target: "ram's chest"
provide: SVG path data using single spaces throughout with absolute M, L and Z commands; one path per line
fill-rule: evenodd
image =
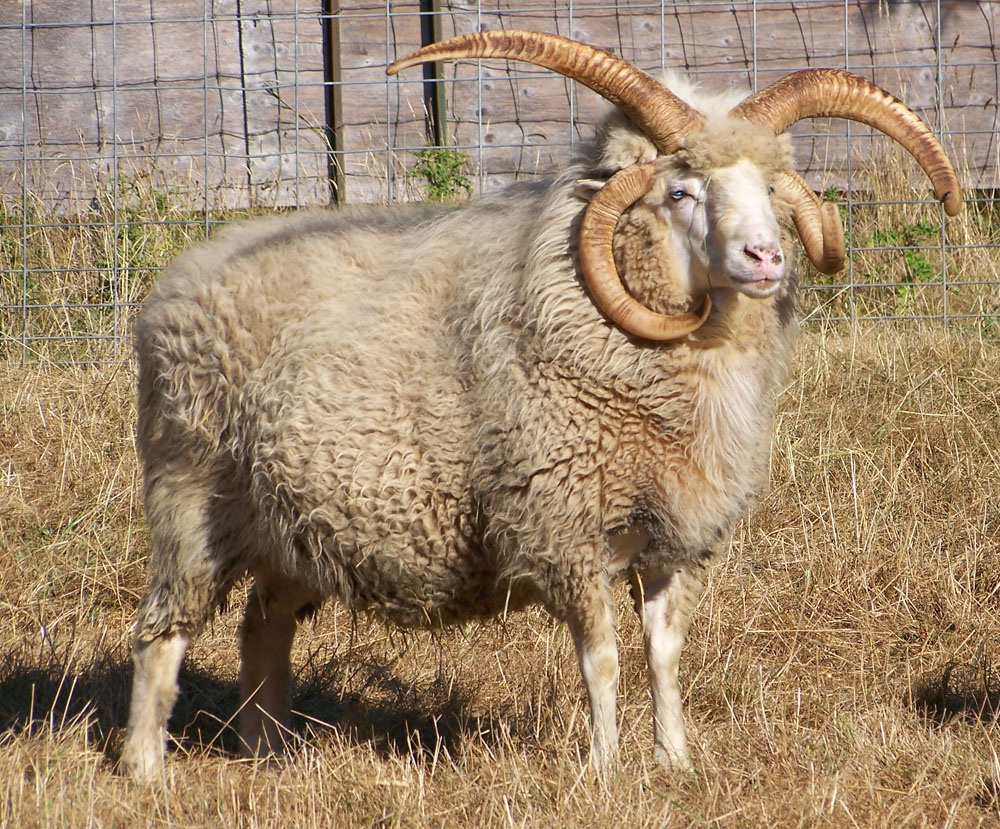
M 657 384 L 637 409 L 641 414 L 634 429 L 626 430 L 619 438 L 619 459 L 634 466 L 636 487 L 632 493 L 633 508 L 650 513 L 674 546 L 686 551 L 713 545 L 744 514 L 764 480 L 771 437 L 773 393 L 768 377 L 747 360 L 733 360 L 723 365 L 708 358 L 703 363 Z
M 772 417 L 773 391 L 759 371 L 741 361 L 732 366 L 704 368 L 692 393 L 693 400 L 689 460 L 710 483 L 725 489 L 733 479 L 742 484 L 746 477 L 746 470 L 764 459 L 770 440 Z

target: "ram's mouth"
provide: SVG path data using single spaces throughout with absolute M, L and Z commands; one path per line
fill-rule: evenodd
M 739 290 L 745 294 L 754 298 L 765 298 L 772 295 L 778 291 L 783 280 L 783 275 L 776 275 L 762 278 L 744 277 L 734 276 L 731 278 L 735 286 Z

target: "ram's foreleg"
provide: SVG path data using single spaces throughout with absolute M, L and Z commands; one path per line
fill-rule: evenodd
M 290 733 L 292 677 L 290 653 L 298 622 L 319 604 L 319 600 L 306 585 L 293 582 L 281 576 L 259 573 L 249 598 L 241 632 L 241 653 L 242 659 L 240 679 L 241 693 L 240 730 L 243 751 L 252 755 L 276 753 L 281 751 Z
M 592 731 L 591 763 L 598 772 L 606 775 L 618 754 L 618 734 L 616 708 L 617 687 L 619 675 L 618 653 L 615 635 L 615 615 L 608 584 L 599 582 L 587 587 L 571 608 L 567 620 L 576 648 L 582 675 L 589 699 Z
M 671 769 L 690 770 L 691 764 L 685 729 L 681 690 L 678 679 L 680 656 L 694 608 L 702 591 L 704 580 L 704 566 L 694 564 L 665 574 L 635 574 L 632 578 L 632 591 L 636 609 L 643 622 L 645 652 L 653 706 L 654 756 L 659 763 Z
M 126 738 L 121 760 L 122 768 L 135 779 L 150 780 L 161 770 L 165 747 L 167 722 L 177 695 L 177 678 L 185 652 L 190 642 L 191 636 L 184 632 L 177 632 L 147 640 L 136 638 L 133 648 L 134 676 Z

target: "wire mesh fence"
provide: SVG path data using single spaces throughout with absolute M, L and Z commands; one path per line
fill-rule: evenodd
M 799 67 L 833 66 L 861 73 L 903 98 L 934 128 L 957 163 L 971 202 L 964 216 L 947 222 L 912 163 L 862 125 L 820 119 L 794 127 L 798 166 L 812 186 L 842 204 L 851 254 L 847 270 L 833 278 L 807 274 L 806 306 L 812 320 L 936 319 L 995 337 L 1000 326 L 1000 290 L 997 187 L 998 1 L 890 2 L 871 0 L 617 2 L 613 5 L 555 0 L 385 0 L 177 0 L 169 4 L 118 0 L 37 0 L 0 6 L 0 360 L 90 360 L 128 357 L 129 318 L 163 265 L 179 249 L 234 218 L 263 211 L 341 203 L 463 197 L 556 172 L 577 152 L 606 106 L 596 95 L 544 70 L 516 63 L 464 61 L 387 78 L 383 67 L 397 57 L 436 39 L 479 29 L 518 28 L 555 32 L 605 48 L 650 71 L 679 69 L 709 84 L 754 90 Z

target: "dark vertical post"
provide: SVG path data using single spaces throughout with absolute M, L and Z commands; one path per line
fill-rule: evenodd
M 426 133 L 428 141 L 438 146 L 447 146 L 447 136 L 445 91 L 441 76 L 443 64 L 437 61 L 423 64 L 423 96 L 426 124 Z M 441 0 L 420 0 L 421 44 L 425 46 L 442 40 Z
M 247 194 L 248 206 L 254 207 L 254 191 L 253 172 L 251 158 L 251 143 L 248 110 L 247 91 L 246 55 L 243 32 L 242 1 L 236 0 L 236 21 L 240 67 L 240 75 L 244 156 L 246 160 Z M 206 193 L 205 206 L 208 214 L 208 202 Z M 208 170 L 206 165 L 206 183 Z M 206 139 L 206 153 L 207 151 L 207 137 Z
M 346 184 L 343 167 L 344 133 L 343 107 L 342 103 L 340 25 L 339 15 L 341 10 L 340 0 L 322 0 L 322 30 L 324 61 L 325 135 L 328 146 L 328 176 L 331 186 L 331 196 L 334 203 L 345 203 L 347 199 Z

